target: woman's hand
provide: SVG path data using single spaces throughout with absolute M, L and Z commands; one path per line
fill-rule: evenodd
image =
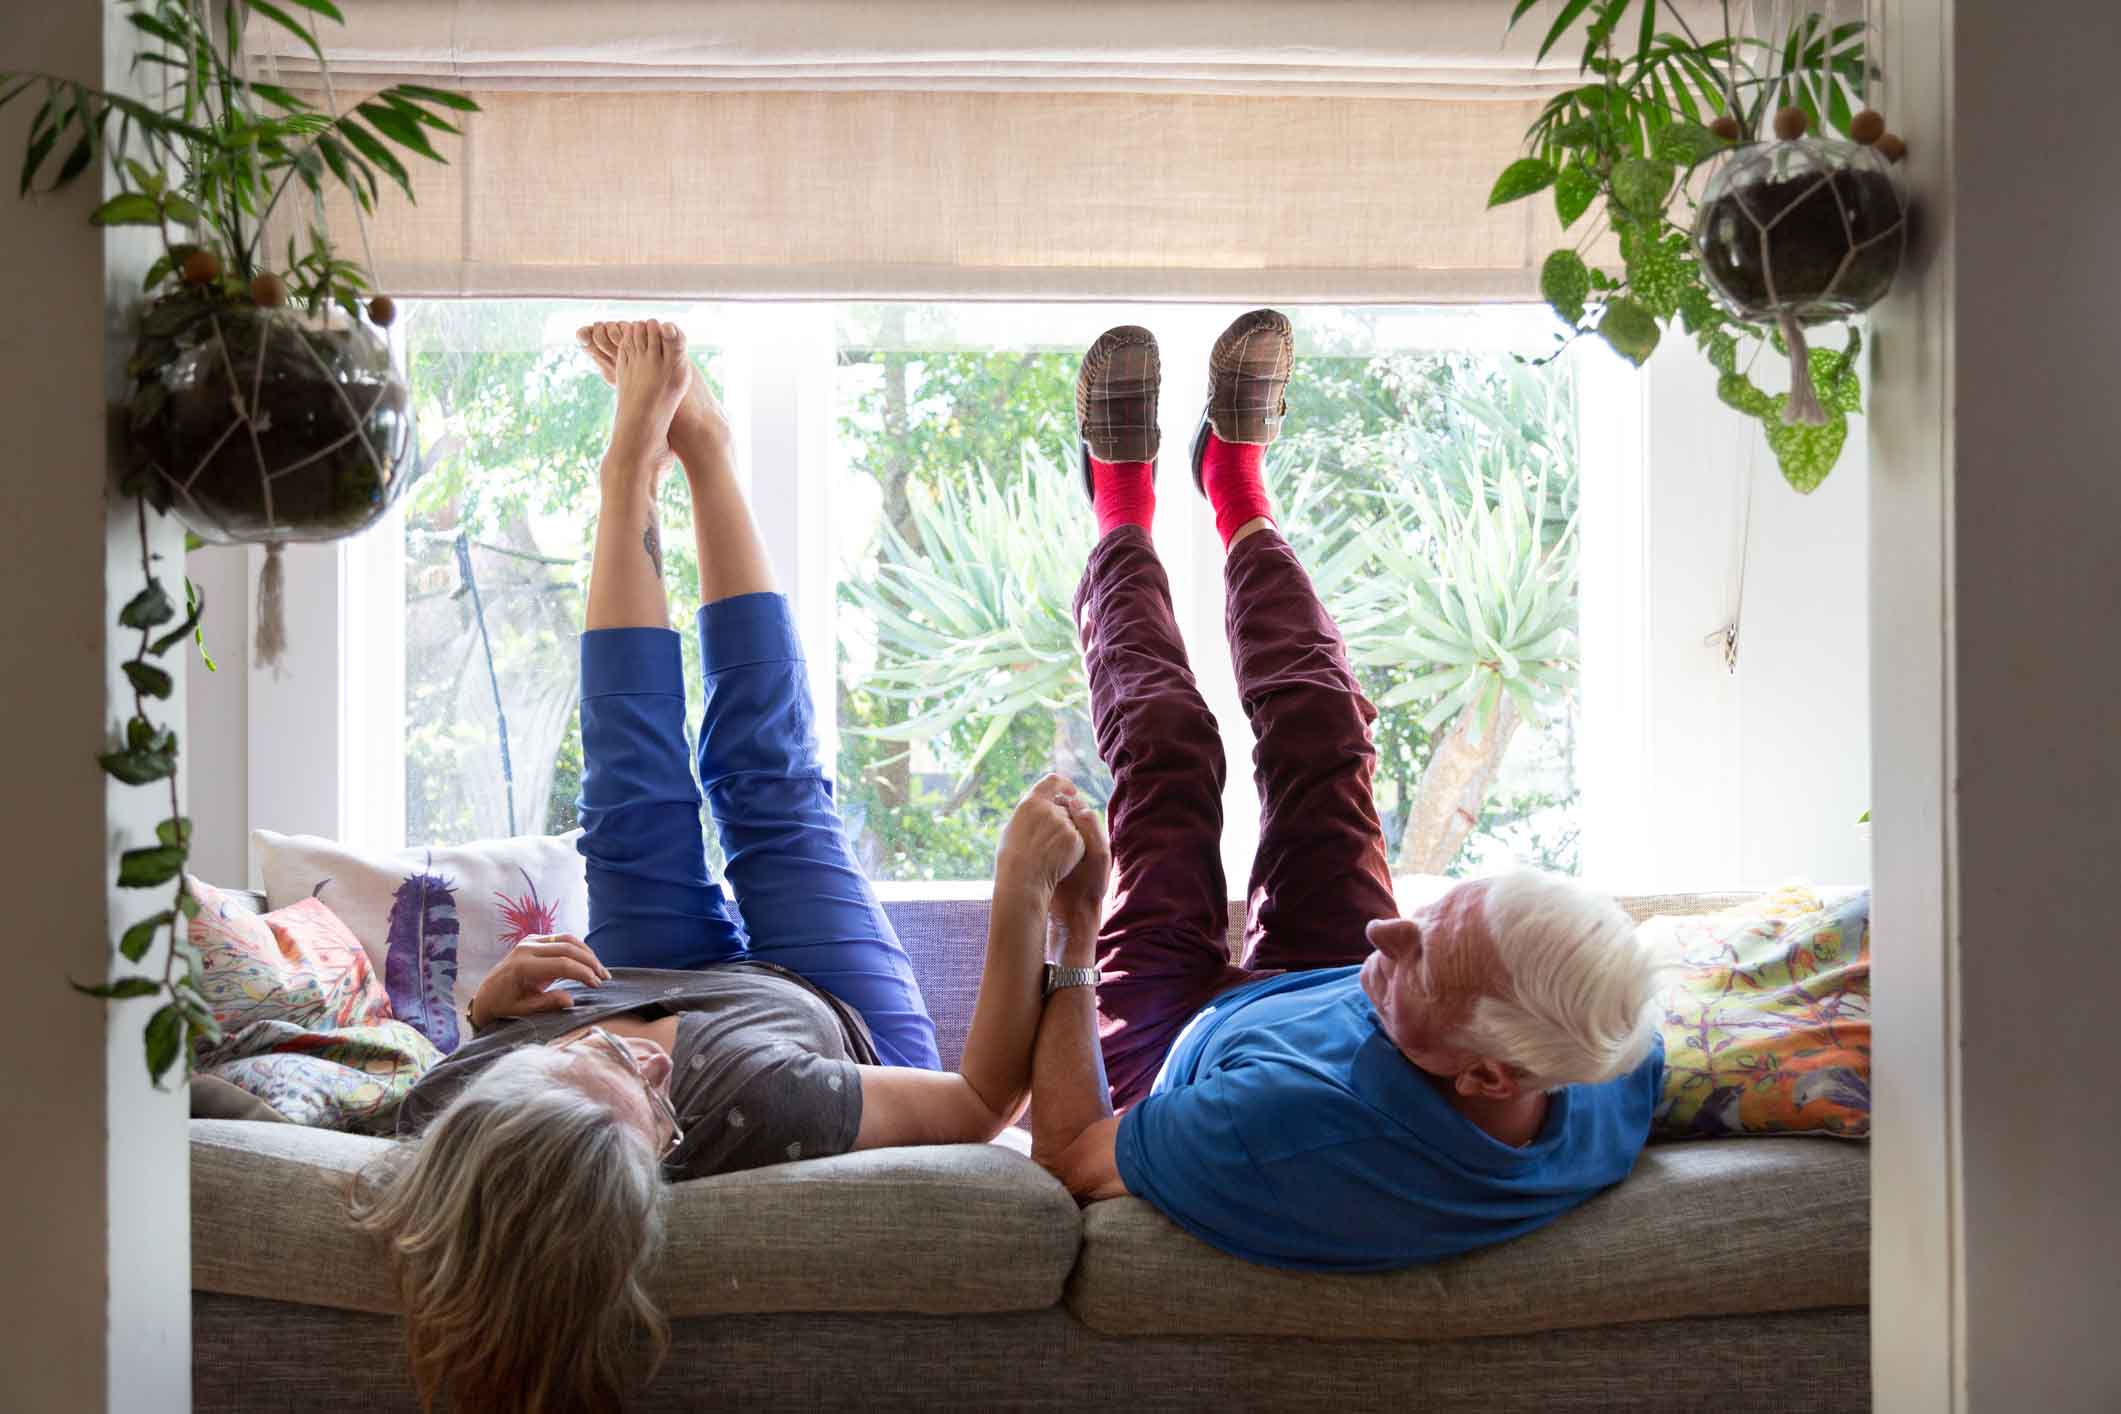
M 558 980 L 569 979 L 594 987 L 610 979 L 611 973 L 582 940 L 572 935 L 539 935 L 519 941 L 483 979 L 471 1003 L 470 1018 L 475 1029 L 500 1018 L 524 1016 L 569 1008 L 575 1003 L 572 994 L 563 989 L 547 990 Z
M 1034 895 L 1042 908 L 1051 899 L 1057 887 L 1080 863 L 1086 851 L 1083 836 L 1074 822 L 1066 801 L 1076 797 L 1076 787 L 1064 777 L 1049 773 L 1027 792 L 1004 829 L 998 851 L 996 870 L 997 892 L 1007 889 L 1027 890 Z
M 1112 858 L 1104 818 L 1078 795 L 1072 792 L 1060 798 L 1085 848 L 1074 869 L 1057 884 L 1050 905 L 1052 915 L 1066 926 L 1087 927 L 1093 935 L 1099 925 L 1110 876 Z

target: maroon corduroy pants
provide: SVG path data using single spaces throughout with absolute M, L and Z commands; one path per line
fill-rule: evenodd
M 1343 640 L 1288 543 L 1272 527 L 1247 536 L 1230 550 L 1226 565 L 1226 626 L 1242 705 L 1256 737 L 1254 765 L 1262 812 L 1260 841 L 1251 872 L 1242 965 L 1227 951 L 1228 905 L 1220 848 L 1225 762 L 1218 727 L 1192 679 L 1173 611 L 1167 578 L 1145 530 L 1121 525 L 1095 545 L 1076 598 L 1075 611 L 1086 662 L 1097 745 L 1115 778 L 1108 819 L 1114 859 L 1114 899 L 1098 944 L 1100 1036 L 1115 1108 L 1123 1110 L 1147 1093 L 1175 1036 L 1205 1003 L 1232 986 L 1275 973 L 1356 964 L 1369 953 L 1365 923 L 1397 915 L 1371 783 L 1376 759 L 1370 735 L 1376 712 L 1353 678 Z

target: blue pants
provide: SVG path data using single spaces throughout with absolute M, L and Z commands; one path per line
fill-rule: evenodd
M 685 748 L 683 671 L 678 635 L 663 628 L 589 630 L 580 639 L 584 773 L 579 806 L 589 899 L 589 944 L 607 965 L 690 970 L 747 958 L 786 967 L 859 1010 L 885 1064 L 939 1069 L 935 1030 L 904 949 L 848 849 L 830 788 L 819 767 L 805 667 L 784 597 L 760 592 L 708 604 L 697 615 L 706 687 L 695 778 Z M 702 788 L 719 831 L 736 909 L 708 872 L 699 812 Z

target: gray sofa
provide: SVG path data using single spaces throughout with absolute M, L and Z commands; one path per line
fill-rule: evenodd
M 1643 1408 L 1852 1412 L 1869 1408 L 1868 1157 L 1862 1144 L 1802 1137 L 1651 1146 L 1626 1184 L 1520 1241 L 1429 1267 L 1365 1277 L 1298 1274 L 1253 1267 L 1203 1246 L 1132 1197 L 1078 1208 L 1013 1135 L 992 1145 L 866 1152 L 688 1183 L 674 1190 L 670 1245 L 654 1284 L 674 1331 L 670 1356 L 640 1408 L 1280 1408 L 1601 1411 Z M 377 1255 L 345 1222 L 345 1183 L 386 1141 L 278 1124 L 192 1120 L 195 1408 L 204 1411 L 414 1410 L 389 1283 Z M 982 902 L 891 905 L 940 1026 L 946 1060 L 962 1046 L 985 932 Z M 1719 908 L 1728 895 L 1622 900 L 1638 916 Z

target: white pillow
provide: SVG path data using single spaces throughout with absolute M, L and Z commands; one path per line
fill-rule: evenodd
M 587 899 L 584 863 L 576 848 L 579 831 L 553 837 L 525 837 L 389 852 L 359 852 L 326 839 L 256 830 L 251 835 L 261 863 L 269 909 L 276 910 L 307 897 L 319 897 L 359 939 L 389 995 L 395 1017 L 414 1026 L 446 1054 L 471 1034 L 467 1009 L 481 981 L 515 943 L 528 935 L 587 932 Z

